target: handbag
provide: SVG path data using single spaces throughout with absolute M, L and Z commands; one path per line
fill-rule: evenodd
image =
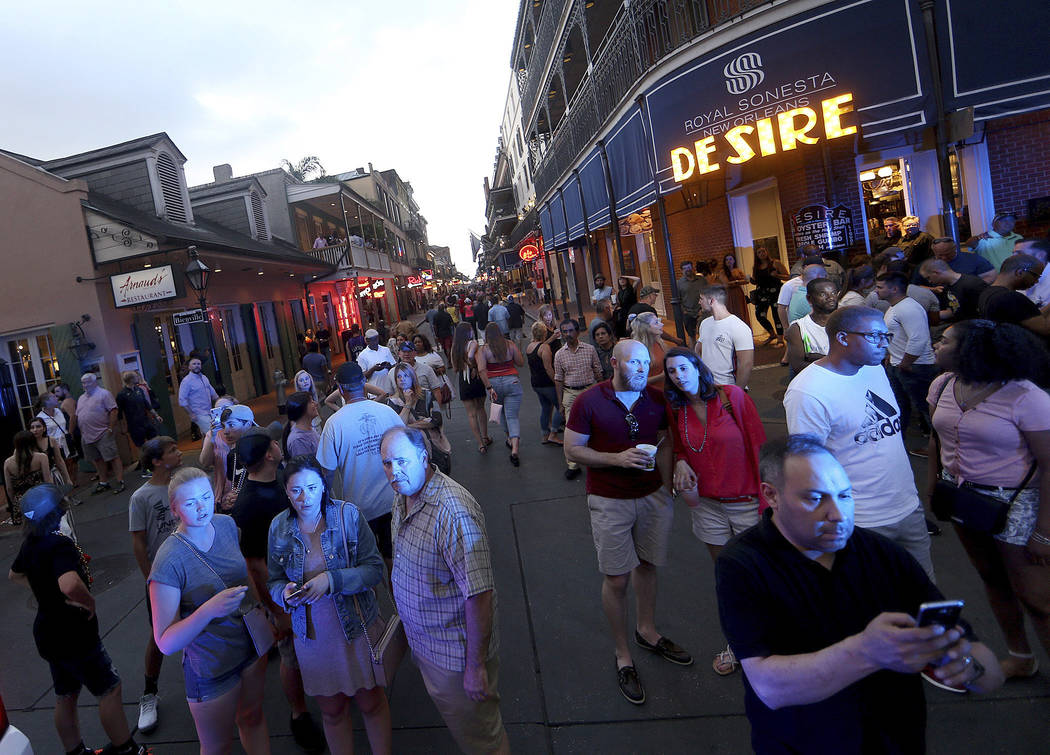
M 489 412 L 489 421 L 495 424 L 499 424 L 501 415 L 503 410 L 503 405 L 495 402 L 491 402 Z
M 275 641 L 271 625 L 261 605 L 257 603 L 249 610 L 239 616 L 243 621 L 259 657 L 265 656 L 273 646 Z M 227 585 L 218 573 L 198 551 L 180 533 L 171 533 L 179 540 L 212 572 L 223 586 L 223 589 L 227 589 Z
M 935 481 L 930 503 L 933 514 L 940 521 L 951 521 L 976 532 L 992 535 L 1000 534 L 1005 527 L 1010 508 L 1022 490 L 1026 488 L 1036 470 L 1037 465 L 1034 460 L 1023 480 L 1007 501 L 980 492 L 972 483 L 967 482 L 957 485 L 942 479 Z M 946 379 L 933 405 L 932 419 L 941 398 L 950 381 Z M 938 467 L 940 465 L 940 440 L 936 430 L 932 430 L 937 452 Z
M 398 668 L 408 649 L 407 635 L 396 608 L 386 621 L 384 631 L 374 644 L 370 638 L 359 603 L 355 594 L 353 600 L 369 651 L 373 673 L 378 686 L 389 687 L 393 680 Z M 345 501 L 341 505 L 340 514 L 344 546 L 344 551 L 349 554 L 343 511 L 346 505 Z
M 71 433 L 63 431 L 65 446 L 67 454 L 67 458 L 74 458 L 75 448 L 76 448 L 74 436 Z M 51 422 L 54 426 L 60 430 L 62 430 L 62 426 L 57 423 L 54 418 L 46 414 L 46 412 L 42 412 L 45 418 Z
M 452 398 L 451 388 L 446 384 L 442 383 L 441 385 L 433 389 L 433 395 L 437 402 L 442 405 L 449 403 Z

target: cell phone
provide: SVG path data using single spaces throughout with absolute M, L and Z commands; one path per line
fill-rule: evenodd
M 289 595 L 286 600 L 294 599 L 300 597 L 306 590 L 305 584 L 290 594 Z
M 939 625 L 947 629 L 954 628 L 958 623 L 964 604 L 964 600 L 946 600 L 924 603 L 920 605 L 917 617 L 917 622 L 920 627 Z

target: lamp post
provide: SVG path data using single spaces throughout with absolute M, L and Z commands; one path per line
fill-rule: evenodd
M 218 364 L 212 327 L 207 311 L 206 294 L 207 288 L 212 272 L 210 268 L 200 260 L 197 250 L 195 246 L 189 246 L 188 251 L 190 259 L 184 273 L 190 287 L 197 295 L 199 302 L 200 308 L 204 316 L 216 384 L 221 385 L 222 380 Z M 221 394 L 225 391 L 218 391 L 218 386 L 216 390 Z

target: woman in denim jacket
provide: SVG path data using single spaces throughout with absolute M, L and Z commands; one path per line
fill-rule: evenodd
M 291 504 L 290 512 L 276 515 L 270 526 L 268 547 L 268 588 L 274 601 L 291 614 L 295 649 L 306 693 L 315 697 L 321 710 L 326 738 L 331 752 L 352 752 L 352 723 L 349 704 L 354 699 L 363 716 L 372 752 L 379 753 L 391 752 L 391 718 L 385 691 L 374 678 L 368 641 L 362 627 L 368 626 L 368 637 L 378 639 L 384 630 L 371 588 L 382 580 L 383 565 L 372 531 L 354 504 L 329 498 L 321 469 L 313 457 L 297 456 L 285 468 L 286 491 Z

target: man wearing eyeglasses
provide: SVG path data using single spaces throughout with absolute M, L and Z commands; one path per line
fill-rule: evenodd
M 623 340 L 616 344 L 612 356 L 613 378 L 586 390 L 574 401 L 564 435 L 564 451 L 567 461 L 587 467 L 588 505 L 599 570 L 603 575 L 601 602 L 614 639 L 618 686 L 627 701 L 642 705 L 646 697 L 629 648 L 627 621 L 627 588 L 633 579 L 637 606 L 635 644 L 675 664 L 692 665 L 693 657 L 655 628 L 656 568 L 666 563 L 667 547 L 673 520 L 670 443 L 665 443 L 668 422 L 666 408 L 659 390 L 647 385 L 650 362 L 649 350 L 639 341 Z M 654 447 L 643 451 L 644 444 Z
M 856 526 L 875 530 L 907 549 L 933 579 L 929 534 L 904 442 L 900 411 L 883 364 L 893 338 L 881 313 L 871 307 L 851 306 L 837 309 L 829 318 L 825 327 L 829 340 L 829 354 L 805 368 L 789 384 L 784 400 L 789 434 L 812 434 L 831 451 L 852 480 Z
M 978 300 L 978 312 L 980 317 L 998 322 L 1017 324 L 1044 338 L 1050 338 L 1050 305 L 1040 308 L 1020 292 L 1035 285 L 1042 275 L 1045 265 L 1034 257 L 1027 254 L 1014 254 L 1003 261 L 999 274 L 990 286 L 982 292 Z

